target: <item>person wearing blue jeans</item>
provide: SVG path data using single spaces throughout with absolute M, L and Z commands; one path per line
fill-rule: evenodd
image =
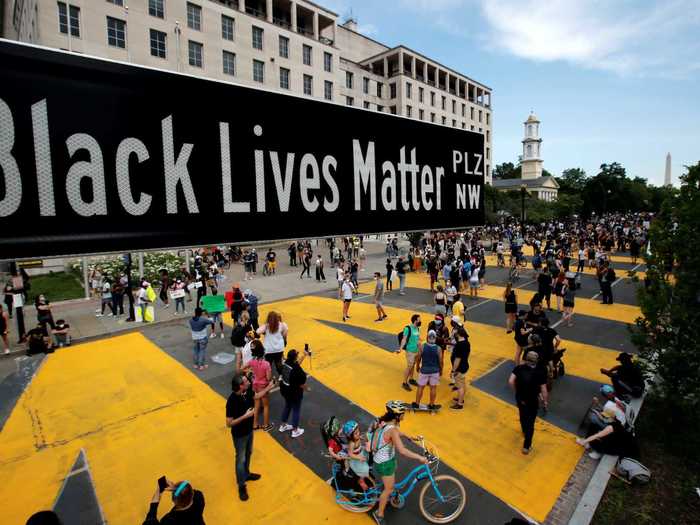
M 396 270 L 399 280 L 400 287 L 399 294 L 401 295 L 405 295 L 406 270 L 406 263 L 403 256 L 400 256 L 396 264 Z
M 194 369 L 203 370 L 207 368 L 206 361 L 206 350 L 208 342 L 208 326 L 213 325 L 213 321 L 208 318 L 201 308 L 197 307 L 193 317 L 189 322 L 193 341 Z
M 301 405 L 306 384 L 307 376 L 301 366 L 301 364 L 307 355 L 311 355 L 310 351 L 306 349 L 304 354 L 299 359 L 299 354 L 296 349 L 291 349 L 288 353 L 280 377 L 280 391 L 285 401 L 285 405 L 283 410 L 281 419 L 282 423 L 279 428 L 280 433 L 290 430 L 293 438 L 297 438 L 304 433 L 304 429 L 299 427 L 300 413 Z M 290 414 L 291 412 L 292 422 L 287 424 Z
M 253 419 L 255 398 L 259 399 L 266 395 L 275 386 L 272 381 L 264 389 L 257 393 L 253 393 L 252 386 L 246 375 L 239 372 L 232 377 L 232 392 L 226 403 L 226 424 L 231 430 L 232 439 L 235 452 L 235 469 L 240 501 L 245 501 L 249 499 L 246 486 L 247 481 L 255 481 L 260 479 L 261 475 L 250 471 L 250 465 L 253 448 Z

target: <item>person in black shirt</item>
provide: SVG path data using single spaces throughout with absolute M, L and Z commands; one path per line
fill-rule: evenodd
M 520 423 L 524 438 L 522 453 L 529 454 L 534 433 L 534 425 L 538 412 L 540 395 L 546 410 L 548 403 L 548 394 L 546 384 L 546 372 L 537 366 L 538 356 L 536 352 L 531 351 L 526 354 L 525 363 L 515 367 L 510 376 L 508 382 L 515 394 L 515 398 L 519 413 Z
M 292 430 L 291 434 L 293 438 L 299 437 L 304 433 L 304 429 L 299 427 L 299 423 L 301 406 L 306 385 L 307 376 L 301 365 L 307 355 L 311 352 L 307 350 L 299 359 L 297 350 L 291 349 L 288 353 L 284 364 L 282 370 L 280 386 L 280 392 L 285 401 L 285 405 L 282 413 L 279 431 L 284 432 Z M 288 425 L 290 411 L 292 416 L 292 423 Z
M 641 397 L 645 389 L 645 380 L 642 372 L 638 365 L 633 362 L 631 354 L 627 353 L 620 353 L 616 360 L 621 364 L 610 369 L 600 369 L 601 373 L 611 378 L 614 387 L 617 394 L 621 396 L 632 396 L 636 398 Z
M 167 481 L 167 486 L 164 490 L 173 492 L 172 498 L 174 505 L 172 509 L 158 521 L 157 514 L 158 507 L 161 497 L 160 487 L 157 487 L 151 502 L 149 510 L 145 519 L 142 525 L 155 525 L 159 524 L 166 525 L 205 525 L 203 514 L 205 503 L 204 497 L 202 492 L 194 489 L 188 481 L 184 481 L 175 483 Z
M 540 326 L 542 319 L 547 319 L 545 312 L 544 312 L 540 303 L 534 303 L 531 310 L 528 312 L 525 320 L 528 327 L 536 330 Z
M 546 301 L 548 310 L 551 310 L 551 300 L 552 282 L 552 278 L 551 274 L 547 271 L 543 271 L 539 273 L 537 278 L 538 286 L 538 293 L 542 299 Z
M 528 336 L 534 330 L 526 325 L 525 320 L 528 313 L 524 310 L 520 310 L 514 326 L 514 339 L 516 343 L 516 351 L 514 360 L 517 367 L 520 363 L 521 355 L 524 349 L 528 344 Z
M 449 407 L 454 410 L 461 410 L 464 406 L 464 399 L 466 384 L 465 378 L 469 367 L 468 359 L 470 354 L 471 349 L 467 332 L 455 319 L 454 323 L 458 325 L 453 329 L 453 334 L 455 341 L 451 355 L 452 375 L 457 391 L 457 398 L 454 398 L 454 403 Z
M 550 327 L 549 320 L 545 317 L 540 320 L 540 327 L 534 331 L 540 336 L 543 351 L 541 356 L 544 359 L 545 363 L 549 363 L 552 359 L 554 353 L 558 348 L 561 343 L 561 339 L 556 330 Z
M 232 393 L 229 397 L 226 404 L 226 426 L 230 428 L 235 451 L 236 478 L 241 501 L 245 501 L 249 498 L 246 487 L 246 482 L 260 480 L 260 474 L 250 472 L 249 468 L 253 444 L 253 430 L 254 400 L 263 398 L 276 384 L 272 380 L 264 389 L 254 394 L 251 383 L 245 375 L 239 372 L 232 377 Z
M 51 352 L 51 345 L 45 324 L 38 323 L 37 326 L 26 334 L 27 338 L 27 355 L 32 355 L 40 353 L 47 353 Z

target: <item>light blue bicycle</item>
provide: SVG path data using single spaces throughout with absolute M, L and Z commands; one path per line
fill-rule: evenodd
M 406 499 L 420 481 L 426 480 L 419 493 L 419 508 L 424 518 L 433 523 L 443 524 L 452 522 L 462 514 L 467 502 L 465 487 L 457 478 L 449 475 L 437 475 L 439 460 L 435 448 L 427 444 L 421 435 L 417 437 L 416 442 L 429 462 L 415 468 L 401 481 L 396 483 L 388 502 L 395 508 L 401 508 L 405 505 Z M 382 484 L 379 480 L 364 492 L 357 485 L 357 480 L 351 472 L 344 472 L 342 466 L 335 462 L 332 471 L 333 477 L 329 481 L 336 491 L 336 502 L 347 511 L 358 513 L 368 512 L 375 506 L 382 491 Z

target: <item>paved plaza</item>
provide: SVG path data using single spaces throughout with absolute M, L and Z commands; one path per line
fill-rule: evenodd
M 191 337 L 185 319 L 177 318 L 77 344 L 45 356 L 0 361 L 0 451 L 1 502 L 8 525 L 21 524 L 32 511 L 55 506 L 74 518 L 65 523 L 141 523 L 157 478 L 186 479 L 206 495 L 205 519 L 210 523 L 280 523 L 367 523 L 368 517 L 349 513 L 337 506 L 327 482 L 331 465 L 322 456 L 323 445 L 318 425 L 330 415 L 357 420 L 365 429 L 389 399 L 414 400 L 401 386 L 404 357 L 396 353 L 396 335 L 415 313 L 422 313 L 424 330 L 432 316 L 432 298 L 426 273 L 409 274 L 406 295 L 386 293 L 387 320 L 376 324 L 371 282 L 364 282 L 350 308 L 351 319 L 344 323 L 333 282 L 334 272 L 328 268 L 329 283 L 310 286 L 290 271 L 251 283 L 270 290 L 262 293 L 261 320 L 270 309 L 280 312 L 289 327 L 289 348 L 312 347 L 313 357 L 304 363 L 311 384 L 302 406 L 303 436 L 293 440 L 288 433 L 256 431 L 252 467 L 263 479 L 249 485 L 250 501 L 239 502 L 234 477 L 232 446 L 223 408 L 230 391 L 231 367 L 210 362 L 202 373 L 191 368 Z M 438 401 L 444 408 L 437 414 L 409 413 L 401 427 L 407 434 L 423 434 L 441 453 L 440 471 L 457 476 L 467 488 L 468 503 L 460 524 L 501 525 L 515 516 L 555 524 L 565 503 L 573 474 L 591 463 L 575 440 L 591 399 L 605 378 L 598 369 L 612 367 L 619 351 L 636 352 L 629 339 L 628 326 L 640 313 L 635 300 L 636 284 L 624 277 L 614 286 L 615 305 L 602 305 L 597 301 L 598 282 L 587 273 L 577 297 L 573 328 L 558 325 L 559 313 L 547 313 L 564 341 L 567 375 L 554 383 L 549 412 L 538 419 L 531 455 L 522 455 L 518 416 L 506 380 L 512 368 L 514 341 L 505 331 L 503 295 L 506 272 L 489 263 L 487 285 L 476 300 L 463 299 L 472 350 L 464 411 L 448 410 L 452 394 L 445 378 L 438 390 Z M 414 494 L 403 510 L 387 510 L 388 523 L 422 523 Z M 528 269 L 518 283 L 518 301 L 525 306 L 537 288 Z M 381 243 L 376 243 L 363 276 L 367 279 L 375 267 L 382 267 Z M 208 356 L 231 350 L 229 339 L 211 339 Z M 613 258 L 620 277 L 635 267 L 625 255 Z M 278 424 L 282 405 L 281 396 L 272 394 L 271 420 Z M 399 477 L 415 465 L 401 457 Z M 288 263 L 279 251 L 281 268 Z

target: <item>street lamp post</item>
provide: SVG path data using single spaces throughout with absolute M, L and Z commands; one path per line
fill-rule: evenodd
M 525 221 L 525 197 L 527 190 L 527 188 L 525 184 L 520 185 L 521 195 L 521 223 L 524 227 Z

